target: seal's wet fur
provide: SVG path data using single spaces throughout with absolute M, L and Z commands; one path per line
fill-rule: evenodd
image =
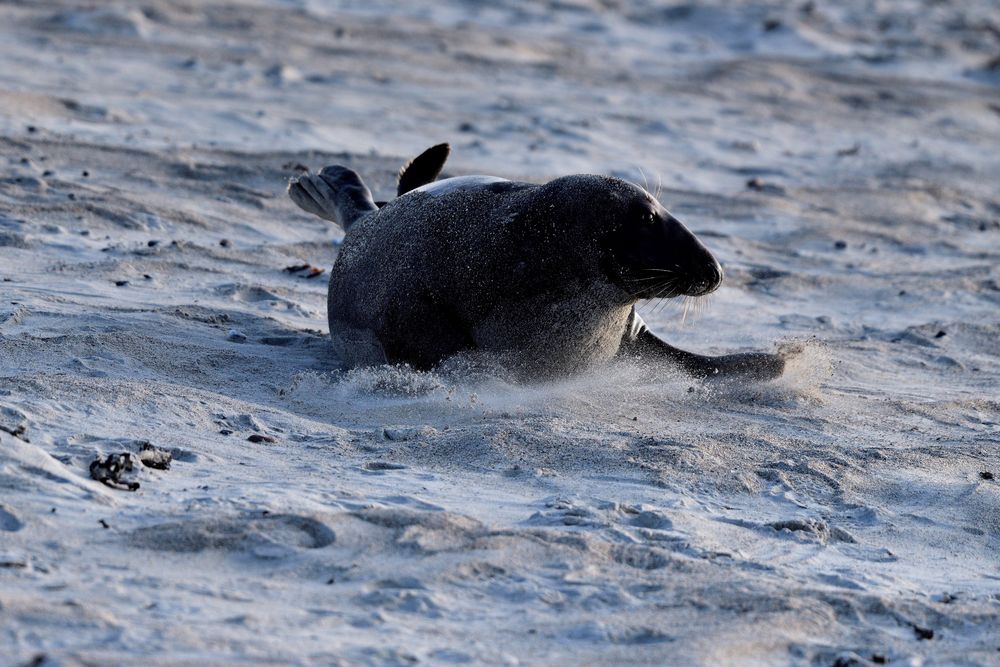
M 288 193 L 301 207 L 342 225 L 347 232 L 331 274 L 328 300 L 330 329 L 336 351 L 348 366 L 400 363 L 429 369 L 452 355 L 475 351 L 486 354 L 522 378 L 542 378 L 575 373 L 605 362 L 621 353 L 658 356 L 677 362 L 685 370 L 700 377 L 727 372 L 766 378 L 780 374 L 782 364 L 776 356 L 763 354 L 704 357 L 673 348 L 651 334 L 633 310 L 636 299 L 648 297 L 652 286 L 667 296 L 704 294 L 715 289 L 722 280 L 721 268 L 705 247 L 645 191 L 620 179 L 590 175 L 568 176 L 540 185 L 499 180 L 469 178 L 424 185 L 436 178 L 448 153 L 446 146 L 436 146 L 401 171 L 399 197 L 378 208 L 357 173 L 338 165 L 291 182 Z M 671 274 L 669 284 L 656 276 Z

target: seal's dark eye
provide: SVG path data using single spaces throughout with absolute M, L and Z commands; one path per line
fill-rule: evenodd
M 643 214 L 642 219 L 644 223 L 648 224 L 652 224 L 656 222 L 656 217 L 654 213 L 650 211 L 648 211 Z

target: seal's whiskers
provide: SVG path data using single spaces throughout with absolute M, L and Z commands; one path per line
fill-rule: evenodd
M 644 187 L 644 188 L 648 193 L 648 182 L 645 174 L 641 166 L 637 165 L 636 166 L 636 167 L 639 171 L 643 179 Z
M 682 324 L 685 323 L 689 314 L 694 318 L 700 317 L 707 309 L 711 300 L 711 295 L 698 297 L 686 296 L 683 301 L 682 320 Z

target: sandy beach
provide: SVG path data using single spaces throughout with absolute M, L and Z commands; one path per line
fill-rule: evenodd
M 109 1 L 7 0 L 0 10 L 0 665 L 673 665 L 1000 665 L 1000 10 L 993 0 L 623 2 L 602 0 L 392 2 L 300 0 Z M 722 289 L 697 302 L 649 301 L 638 310 L 658 336 L 704 355 L 749 350 L 792 350 L 786 376 L 772 383 L 727 386 L 691 380 L 669 366 L 623 361 L 557 382 L 517 385 L 492 377 L 391 367 L 345 370 L 327 338 L 326 281 L 343 232 L 297 208 L 284 193 L 290 177 L 334 163 L 357 169 L 379 199 L 392 199 L 398 167 L 430 145 L 452 143 L 446 175 L 488 174 L 540 183 L 571 173 L 606 173 L 644 186 L 702 239 L 726 268 Z M 169 470 L 135 464 L 132 492 L 92 480 L 91 461 L 126 451 L 137 457 L 147 443 L 172 455 Z

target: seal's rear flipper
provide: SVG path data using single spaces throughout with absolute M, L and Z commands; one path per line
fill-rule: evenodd
M 357 173 L 345 167 L 336 165 L 326 167 L 318 174 L 305 174 L 289 182 L 288 195 L 300 208 L 339 225 L 346 231 L 362 216 L 377 209 L 370 192 Z
M 621 344 L 619 354 L 632 354 L 668 360 L 678 364 L 687 374 L 699 379 L 743 379 L 751 381 L 767 381 L 782 376 L 785 366 L 785 359 L 782 355 L 758 352 L 734 354 L 714 357 L 695 354 L 673 347 L 650 332 L 643 321 L 633 309 L 631 317 Z
M 397 190 L 398 197 L 412 190 L 436 180 L 440 173 L 450 153 L 450 146 L 446 142 L 429 148 L 402 167 L 399 172 Z

